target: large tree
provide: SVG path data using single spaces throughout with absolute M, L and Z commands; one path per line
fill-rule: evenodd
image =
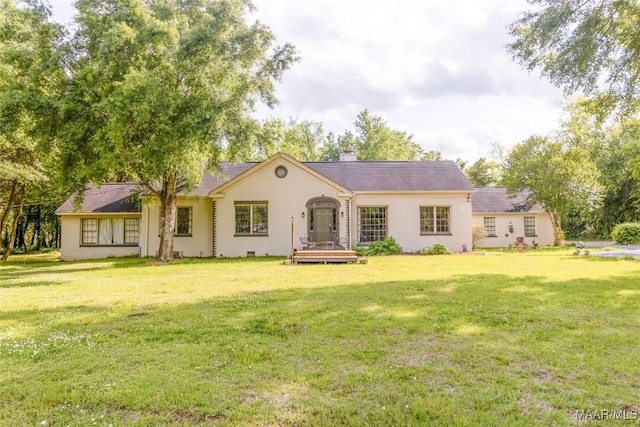
M 579 209 L 569 212 L 563 216 L 563 230 L 574 239 L 595 238 L 610 238 L 610 233 L 615 225 L 622 222 L 632 222 L 640 219 L 640 175 L 636 172 L 640 170 L 640 120 L 630 117 L 616 121 L 602 121 L 600 115 L 591 108 L 594 105 L 579 98 L 565 107 L 565 117 L 560 128 L 552 138 L 561 142 L 563 147 L 567 147 L 580 153 L 580 157 L 584 163 L 597 170 L 597 179 L 602 192 L 602 202 L 597 209 Z
M 613 110 L 625 113 L 637 110 L 640 98 L 640 4 L 635 0 L 528 0 L 534 9 L 524 13 L 509 29 L 516 40 L 508 46 L 517 62 L 530 70 L 537 69 L 553 83 L 568 93 L 583 92 L 593 101 L 597 101 L 598 110 L 605 115 Z
M 476 187 L 493 187 L 500 184 L 501 180 L 502 167 L 498 162 L 481 157 L 471 165 L 463 168 L 464 173 L 472 184 Z
M 320 151 L 327 141 L 327 137 L 325 136 L 322 123 L 291 118 L 286 122 L 281 119 L 272 118 L 263 121 L 255 132 L 255 144 L 246 147 L 245 159 L 263 160 L 277 153 L 285 153 L 300 161 L 316 161 L 320 159 Z
M 221 151 L 240 152 L 255 125 L 249 117 L 257 100 L 274 105 L 274 83 L 297 57 L 292 45 L 275 46 L 273 33 L 258 21 L 249 26 L 247 12 L 253 8 L 249 0 L 78 0 L 77 30 L 69 60 L 73 83 L 69 90 L 65 112 L 67 150 L 66 165 L 79 183 L 117 178 L 124 178 L 139 183 L 160 200 L 161 222 L 159 260 L 167 261 L 173 258 L 173 237 L 176 219 L 176 199 L 179 191 L 187 192 L 197 185 L 205 169 L 215 167 Z
M 10 224 L 2 259 L 6 260 L 11 252 L 25 201 L 41 198 L 43 194 L 52 194 L 57 170 L 58 149 L 53 132 L 57 100 L 61 93 L 66 78 L 59 53 L 59 46 L 63 32 L 59 25 L 49 22 L 50 12 L 41 1 L 18 2 L 11 0 L 1 0 L 0 9 L 0 235 L 4 232 L 6 226 Z
M 541 205 L 548 213 L 554 225 L 554 244 L 561 244 L 564 239 L 562 224 L 563 217 L 571 212 L 590 211 L 596 209 L 600 202 L 600 188 L 597 181 L 597 169 L 589 160 L 582 148 L 565 144 L 542 137 L 533 136 L 515 146 L 507 155 L 504 164 L 504 182 L 510 194 L 525 189 L 530 191 L 529 202 Z
M 338 160 L 341 153 L 347 150 L 355 150 L 358 160 L 420 160 L 424 154 L 421 146 L 413 141 L 413 136 L 403 131 L 392 129 L 382 117 L 371 113 L 366 109 L 359 113 L 354 123 L 355 133 L 348 131 L 336 138 L 329 134 L 327 143 L 322 150 L 322 160 Z M 440 153 L 430 152 L 429 155 L 435 156 Z
M 422 153 L 422 147 L 413 141 L 413 136 L 403 131 L 392 129 L 388 126 L 387 122 L 380 116 L 371 114 L 367 109 L 359 113 L 354 124 L 356 129 L 356 133 L 355 148 L 359 159 L 366 160 L 419 160 Z

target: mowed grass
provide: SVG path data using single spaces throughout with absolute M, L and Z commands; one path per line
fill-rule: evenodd
M 145 259 L 110 259 L 80 262 L 58 262 L 53 255 L 20 257 L 0 265 L 0 425 L 99 426 L 147 425 L 320 425 L 598 425 L 605 411 L 625 418 L 614 425 L 635 425 L 640 411 L 640 261 L 571 256 L 572 249 L 431 257 L 407 256 L 370 258 L 367 265 L 283 265 L 282 259 L 205 260 L 183 259 L 167 265 L 154 265 Z

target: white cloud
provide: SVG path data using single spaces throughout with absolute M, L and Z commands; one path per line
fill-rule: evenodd
M 287 0 L 253 0 L 259 10 L 257 16 L 271 27 L 280 42 L 289 41 L 296 45 L 303 59 L 286 73 L 277 93 L 282 104 L 270 114 L 281 117 L 296 116 L 325 123 L 327 129 L 339 134 L 351 128 L 358 112 L 366 108 L 384 117 L 391 127 L 405 130 L 427 149 L 439 149 L 445 157 L 470 160 L 489 155 L 490 144 L 497 141 L 509 146 L 533 134 L 546 134 L 556 127 L 560 108 L 561 92 L 512 63 L 504 46 L 509 42 L 506 26 L 528 7 L 524 0 L 443 0 L 390 2 L 379 0 L 317 0 L 310 2 Z

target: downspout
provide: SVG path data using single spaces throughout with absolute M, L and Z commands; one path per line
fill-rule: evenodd
M 352 205 L 352 201 L 354 197 L 353 193 L 352 195 L 348 200 L 346 220 L 347 221 L 346 225 L 347 243 L 347 248 L 345 249 L 351 250 L 351 225 Z
M 145 245 L 145 257 L 148 257 L 149 251 L 149 206 L 147 203 L 146 210 L 145 231 L 146 236 L 145 237 L 146 242 Z

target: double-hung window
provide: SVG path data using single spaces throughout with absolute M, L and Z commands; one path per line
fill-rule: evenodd
M 264 236 L 268 235 L 268 202 L 264 201 L 265 202 L 235 202 L 235 235 L 260 235 Z
M 81 243 L 84 244 L 94 244 L 94 245 L 98 243 L 98 219 L 94 218 L 86 218 L 81 220 Z
M 490 237 L 495 237 L 496 235 L 496 226 L 495 217 L 484 217 L 484 226 L 485 234 Z
M 190 207 L 177 207 L 176 223 L 176 227 L 175 236 L 192 236 L 192 219 L 193 209 Z
M 420 206 L 420 234 L 450 234 L 450 207 L 446 206 Z
M 124 218 L 124 245 L 133 244 L 138 244 L 139 240 L 139 219 L 135 218 Z
M 535 217 L 524 217 L 524 228 L 525 236 L 530 237 L 536 237 Z

